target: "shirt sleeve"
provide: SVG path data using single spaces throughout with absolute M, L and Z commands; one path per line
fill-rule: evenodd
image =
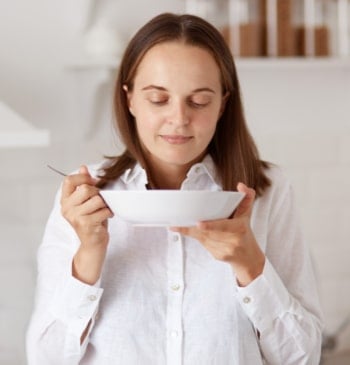
M 80 243 L 74 231 L 60 213 L 59 194 L 57 194 L 55 204 L 45 230 L 43 241 L 38 251 L 38 275 L 34 310 L 31 319 L 26 336 L 26 346 L 28 365 L 77 365 L 85 352 L 88 342 L 89 335 L 94 325 L 100 299 L 104 290 L 100 288 L 99 282 L 92 286 L 81 282 L 72 276 L 72 259 Z M 87 327 L 89 332 L 81 345 L 81 336 Z
M 238 287 L 238 298 L 243 309 L 257 331 L 261 351 L 267 364 L 272 365 L 318 365 L 320 360 L 322 323 L 322 317 L 312 262 L 309 251 L 303 239 L 294 206 L 294 200 L 291 188 L 288 184 L 281 194 L 280 201 L 273 210 L 269 224 L 269 233 L 267 238 L 265 267 L 262 274 L 246 287 Z

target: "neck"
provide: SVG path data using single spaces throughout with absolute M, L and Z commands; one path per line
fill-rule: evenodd
M 193 164 L 201 161 L 205 155 L 205 151 L 194 160 L 187 163 L 182 164 L 168 163 L 157 158 L 149 154 L 145 156 L 145 161 L 148 167 L 149 188 L 154 189 L 168 189 L 172 190 L 181 188 L 182 183 L 185 179 L 189 170 Z
M 150 187 L 154 189 L 180 189 L 182 183 L 186 177 L 187 172 L 190 166 L 180 166 L 172 165 L 170 166 L 159 166 L 155 167 L 153 166 L 149 166 L 150 171 Z

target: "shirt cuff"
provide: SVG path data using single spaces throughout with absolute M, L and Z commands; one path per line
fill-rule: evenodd
M 99 287 L 99 282 L 92 286 L 84 283 L 71 276 L 64 276 L 57 287 L 51 304 L 50 311 L 54 317 L 64 323 L 67 327 L 68 332 L 72 334 L 80 337 L 87 326 L 90 320 L 94 318 L 97 312 L 99 302 L 103 292 L 103 289 Z
M 262 333 L 272 327 L 275 319 L 280 317 L 290 309 L 292 300 L 289 293 L 271 264 L 266 257 L 263 273 L 255 279 L 255 280 L 245 287 L 237 287 L 239 301 L 243 309 L 255 327 L 261 333 Z

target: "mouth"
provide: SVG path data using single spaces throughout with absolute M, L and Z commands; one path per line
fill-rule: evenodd
M 184 144 L 188 142 L 193 138 L 192 136 L 174 135 L 160 135 L 161 138 L 167 142 L 171 144 Z

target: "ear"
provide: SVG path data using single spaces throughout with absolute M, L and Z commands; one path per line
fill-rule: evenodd
M 128 89 L 127 85 L 124 84 L 123 86 L 123 90 L 125 91 L 127 98 L 128 107 L 131 114 L 133 115 L 131 104 L 131 93 Z
M 230 94 L 231 93 L 227 92 L 226 93 L 222 98 L 221 106 L 220 109 L 219 114 L 219 118 L 221 117 L 225 109 L 227 100 L 228 100 Z

